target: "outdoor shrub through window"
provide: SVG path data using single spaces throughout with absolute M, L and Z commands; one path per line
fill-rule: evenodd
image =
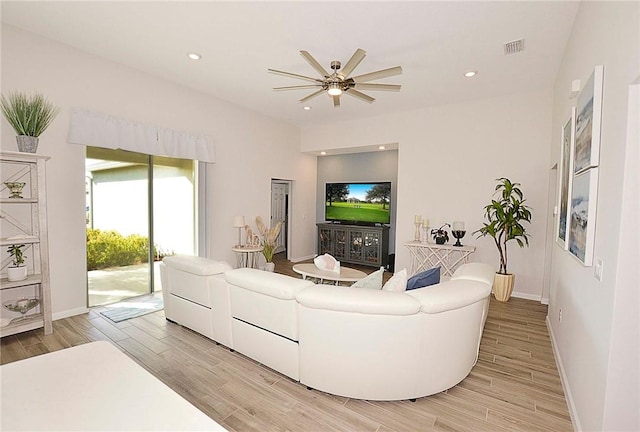
M 195 207 L 196 187 L 195 162 L 190 160 L 151 156 L 126 151 L 87 147 L 86 166 L 86 194 L 88 301 L 90 307 L 116 302 L 120 300 L 161 290 L 158 264 L 164 256 L 178 253 L 193 254 L 195 250 L 196 226 Z

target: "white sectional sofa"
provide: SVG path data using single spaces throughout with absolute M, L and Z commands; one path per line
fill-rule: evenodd
M 167 257 L 160 266 L 167 319 L 190 328 L 312 388 L 346 397 L 373 400 L 404 400 L 426 396 L 448 389 L 463 380 L 476 362 L 494 276 L 494 269 L 487 264 L 473 263 L 462 265 L 448 282 L 405 292 L 394 292 L 328 285 L 317 285 L 310 281 L 253 269 L 230 269 L 227 264 L 194 257 Z

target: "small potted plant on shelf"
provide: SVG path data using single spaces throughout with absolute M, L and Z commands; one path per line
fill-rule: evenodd
M 431 234 L 436 243 L 437 244 L 442 245 L 449 241 L 449 237 L 447 231 L 443 228 L 446 226 L 450 226 L 447 222 L 440 227 L 441 228 L 431 230 Z
M 37 93 L 30 96 L 24 93 L 17 92 L 9 95 L 8 97 L 2 96 L 0 104 L 5 117 L 14 130 L 17 135 L 17 143 L 19 151 L 24 152 L 35 153 L 37 149 L 39 137 L 46 129 L 57 115 L 59 108 L 54 106 L 42 95 Z
M 492 199 L 491 203 L 485 206 L 485 217 L 486 221 L 480 229 L 473 233 L 478 233 L 478 237 L 491 236 L 499 252 L 500 265 L 494 281 L 494 295 L 497 300 L 505 302 L 509 300 L 512 292 L 515 280 L 515 275 L 508 273 L 507 264 L 508 264 L 507 245 L 509 241 L 515 240 L 520 247 L 528 246 L 528 235 L 525 228 L 522 224 L 524 222 L 531 223 L 531 208 L 526 205 L 519 183 L 512 182 L 506 178 L 499 178 L 493 195 L 498 195 L 498 199 Z
M 276 241 L 280 233 L 282 222 L 278 221 L 273 227 L 267 229 L 260 216 L 256 216 L 256 225 L 261 236 L 261 245 L 264 247 L 262 252 L 265 258 L 266 262 L 264 266 L 265 270 L 273 272 L 275 268 L 275 264 L 273 262 L 273 257 L 276 246 Z
M 25 246 L 25 244 L 13 244 L 8 247 L 7 251 L 12 259 L 12 266 L 7 267 L 8 277 L 8 281 L 18 281 L 26 279 L 27 275 L 27 268 L 25 264 L 24 264 L 26 256 L 24 255 L 22 250 Z

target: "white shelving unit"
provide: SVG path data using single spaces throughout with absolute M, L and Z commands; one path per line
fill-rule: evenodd
M 2 255 L 0 279 L 0 298 L 2 302 L 28 296 L 35 296 L 40 300 L 40 304 L 26 314 L 26 320 L 14 321 L 8 325 L 0 328 L 1 337 L 39 328 L 44 328 L 44 334 L 51 334 L 53 330 L 50 291 L 49 263 L 46 194 L 46 162 L 49 156 L 19 152 L 0 151 L 0 244 Z M 28 277 L 21 281 L 8 281 L 6 271 L 11 261 L 6 249 L 13 244 L 26 244 L 24 251 L 27 257 Z M 23 198 L 9 198 L 10 193 L 4 182 L 17 181 L 26 183 L 22 193 Z M 10 312 L 2 307 L 2 317 L 20 318 L 17 314 Z

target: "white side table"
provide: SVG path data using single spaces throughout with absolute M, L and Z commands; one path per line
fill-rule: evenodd
M 451 245 L 440 245 L 433 243 L 428 243 L 417 241 L 412 241 L 404 243 L 411 255 L 411 272 L 410 276 L 433 267 L 441 266 L 441 275 L 451 277 L 456 268 L 460 265 L 468 262 L 469 256 L 475 252 L 475 246 L 464 246 L 458 247 Z
M 257 268 L 258 258 L 259 254 L 263 251 L 263 246 L 235 246 L 231 248 L 236 255 L 237 266 L 238 268 L 242 267 Z

